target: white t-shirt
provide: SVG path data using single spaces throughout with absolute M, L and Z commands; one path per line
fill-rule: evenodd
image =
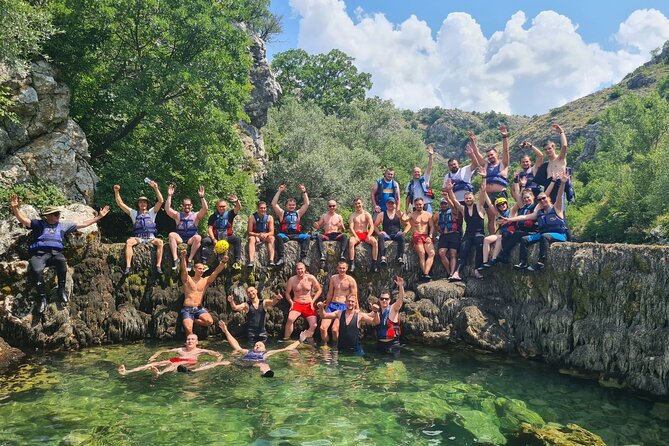
M 413 187 L 413 199 L 422 198 L 425 204 L 432 203 L 433 199 L 426 196 L 421 186 L 419 181 L 412 178 L 409 183 L 407 187 L 407 194 L 409 191 L 409 187 Z M 423 175 L 424 180 L 426 185 L 429 185 L 430 179 L 430 175 Z M 413 181 L 413 186 L 412 185 L 411 181 Z
M 450 178 L 453 183 L 456 180 L 471 183 L 472 176 L 476 173 L 472 168 L 471 164 L 468 165 L 460 168 L 455 174 L 449 171 L 447 175 L 444 178 L 444 183 L 442 188 L 445 187 L 447 179 Z M 463 201 L 466 190 L 462 190 L 458 191 L 454 191 L 455 196 L 458 201 Z
M 152 207 L 148 209 L 148 214 L 152 222 L 155 223 L 156 218 L 156 214 L 153 207 Z M 130 215 L 133 225 L 134 225 L 138 214 L 139 214 L 137 210 L 133 209 L 130 209 Z M 147 234 L 147 236 L 142 238 L 154 239 L 156 235 L 152 234 Z

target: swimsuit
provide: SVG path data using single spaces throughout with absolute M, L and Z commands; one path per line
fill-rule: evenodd
M 295 311 L 300 312 L 303 317 L 307 318 L 313 316 L 315 317 L 317 313 L 315 309 L 310 305 L 312 304 L 306 303 L 307 304 L 297 302 L 293 302 L 293 305 L 290 311 Z
M 356 236 L 360 241 L 361 242 L 365 242 L 368 237 L 369 232 L 355 232 Z
M 426 234 L 414 233 L 412 238 L 413 242 L 414 245 L 419 244 L 427 244 L 429 239 L 428 235 Z
M 337 310 L 344 311 L 346 310 L 346 304 L 344 303 L 331 301 L 326 310 L 326 313 L 329 313 L 337 311 Z
M 194 364 L 198 361 L 197 360 L 193 358 L 185 358 L 179 357 L 175 357 L 173 358 L 168 358 L 169 362 L 174 363 L 186 362 Z
M 203 306 L 184 306 L 181 310 L 181 316 L 183 320 L 190 319 L 197 319 L 203 314 L 209 313 Z

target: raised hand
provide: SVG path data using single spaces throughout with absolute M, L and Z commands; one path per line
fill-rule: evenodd
M 398 275 L 398 276 L 395 277 L 394 281 L 398 287 L 404 287 L 404 282 L 405 284 L 403 277 L 402 277 Z
M 203 185 L 200 185 L 199 189 L 198 187 L 198 195 L 201 199 L 202 198 L 205 196 L 205 189 Z
M 565 132 L 564 131 L 562 127 L 559 124 L 555 123 L 551 125 L 552 129 L 556 132 L 561 134 Z
M 235 302 L 234 301 L 234 299 L 232 295 L 228 295 L 227 297 L 227 301 L 231 303 Z
M 301 193 L 306 193 L 306 188 L 304 184 L 299 184 L 298 186 L 298 190 L 299 189 Z
M 227 263 L 229 260 L 229 258 L 227 254 L 223 255 L 223 256 L 221 260 L 221 263 Z
M 188 249 L 181 249 L 179 253 L 179 255 L 181 259 L 185 259 L 186 258 L 187 250 Z
M 434 146 L 433 148 L 432 144 L 428 144 L 426 148 L 426 150 L 429 156 L 433 156 L 434 154 Z
M 236 194 L 231 194 L 229 198 L 229 201 L 233 203 L 236 203 L 238 200 L 238 198 Z
M 558 181 L 560 178 L 561 174 L 558 172 L 553 172 L 552 177 L 553 181 Z
M 570 178 L 569 174 L 568 174 L 565 169 L 560 175 L 561 180 L 564 182 L 566 182 Z
M 172 196 L 174 194 L 175 190 L 175 186 L 173 184 L 169 184 L 168 187 L 167 191 L 168 195 Z
M 287 186 L 285 185 L 287 184 L 280 184 L 278 190 L 279 192 L 283 192 L 285 191 Z
M 452 178 L 448 178 L 445 183 L 444 188 L 447 191 L 451 191 L 453 188 L 453 183 L 451 179 Z
M 518 178 L 520 179 L 519 180 L 520 186 L 524 188 L 526 186 L 527 182 L 528 181 L 527 176 L 522 176 Z
M 529 141 L 526 140 L 522 142 L 519 147 L 521 148 L 525 148 L 533 146 L 531 145 L 533 144 Z
M 380 308 L 378 304 L 372 304 L 371 307 L 372 311 L 377 312 L 381 309 Z
M 105 205 L 99 212 L 99 217 L 102 218 L 108 214 L 110 210 L 110 206 L 109 205 Z
M 15 194 L 11 194 L 10 199 L 10 206 L 13 207 L 18 207 L 20 204 L 20 200 L 19 200 L 17 195 Z
M 114 192 L 116 193 L 120 191 L 120 185 L 116 184 L 113 187 Z
M 483 181 L 485 181 L 487 175 L 486 168 L 484 167 L 479 167 L 478 170 L 478 174 L 483 177 Z
M 158 186 L 157 182 L 152 180 L 149 184 L 150 187 L 155 190 L 159 187 Z
M 473 148 L 470 143 L 468 143 L 465 148 L 465 151 L 467 155 L 469 155 L 473 154 Z
M 474 133 L 472 131 L 468 131 L 467 135 L 469 140 L 473 146 L 475 144 Z
M 499 131 L 500 131 L 500 135 L 504 138 L 508 137 L 509 133 L 508 134 L 508 130 L 505 124 L 500 124 Z

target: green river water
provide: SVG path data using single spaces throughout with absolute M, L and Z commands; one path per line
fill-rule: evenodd
M 154 351 L 167 345 L 140 344 L 87 349 L 80 352 L 36 356 L 18 370 L 0 377 L 0 445 L 53 444 L 102 444 L 143 445 L 166 444 L 276 445 L 322 446 L 343 444 L 368 445 L 442 445 L 504 444 L 522 420 L 540 425 L 549 422 L 577 424 L 601 436 L 610 445 L 666 445 L 669 438 L 669 422 L 666 418 L 666 404 L 649 401 L 629 392 L 601 387 L 595 382 L 567 376 L 541 363 L 489 355 L 412 346 L 405 348 L 399 361 L 339 356 L 331 352 L 302 345 L 296 352 L 278 354 L 269 360 L 277 376 L 265 380 L 254 368 L 221 367 L 195 374 L 172 373 L 154 379 L 148 371 L 121 377 L 116 370 L 121 362 L 130 368 L 143 364 Z M 229 347 L 215 338 L 199 346 L 229 353 Z

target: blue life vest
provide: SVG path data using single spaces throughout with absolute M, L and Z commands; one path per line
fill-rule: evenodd
M 232 223 L 229 219 L 229 211 L 225 211 L 222 215 L 218 212 L 216 212 L 215 217 L 213 228 L 217 237 L 221 234 L 221 235 L 225 233 L 228 237 L 232 235 Z
M 264 357 L 267 352 L 256 352 L 252 350 L 250 350 L 246 355 L 241 358 L 240 359 L 240 360 L 245 361 L 251 361 L 260 362 L 264 361 Z
M 31 252 L 40 250 L 41 249 L 47 249 L 63 250 L 64 248 L 62 227 L 60 222 L 54 225 L 50 225 L 44 221 L 39 221 L 39 227 L 33 227 L 33 243 L 30 244 L 29 249 Z
M 390 183 L 385 182 L 385 178 L 381 178 L 377 180 L 377 188 L 375 194 L 375 198 L 376 202 L 380 207 L 382 211 L 387 210 L 386 205 L 388 198 L 392 197 L 398 199 L 395 192 L 399 186 L 397 182 L 393 179 Z
M 298 212 L 296 211 L 284 211 L 283 216 L 281 223 L 281 232 L 288 234 L 293 233 L 300 233 L 301 229 Z
M 504 188 L 508 187 L 508 182 L 507 178 L 501 175 L 501 163 L 496 164 L 498 165 L 493 166 L 488 163 L 486 170 L 486 179 L 487 183 L 496 184 L 502 185 Z
M 398 318 L 398 322 L 394 322 L 389 319 L 390 307 L 388 307 L 380 313 L 380 323 L 377 327 L 377 339 L 398 339 L 401 335 L 401 331 L 400 324 Z
M 529 219 L 517 222 L 516 229 L 528 232 L 536 232 L 537 221 Z M 523 207 L 518 210 L 518 215 L 528 215 L 533 213 L 535 209 L 535 205 L 531 204 Z
M 434 194 L 432 190 L 429 186 L 429 183 L 426 183 L 424 176 L 421 176 L 418 181 L 421 187 L 426 198 L 430 199 L 434 199 Z M 413 193 L 415 179 L 412 179 L 409 183 L 406 190 L 409 203 L 413 203 L 414 198 Z
M 151 235 L 155 235 L 157 232 L 157 227 L 155 221 L 153 221 L 148 211 L 142 214 L 138 210 L 133 227 L 133 236 L 141 238 L 147 238 Z
M 459 176 L 455 176 L 452 172 L 448 172 L 448 177 L 453 184 L 453 191 L 456 192 L 463 191 L 474 192 L 474 188 L 472 183 L 462 180 Z
M 441 233 L 455 232 L 460 230 L 457 220 L 453 220 L 452 209 L 447 209 L 446 211 L 440 210 L 439 213 L 438 225 Z
M 564 220 L 558 216 L 553 206 L 551 206 L 549 210 L 545 211 L 540 209 L 538 213 L 538 217 L 537 221 L 540 234 L 541 233 L 553 233 L 566 234 L 566 228 Z
M 261 233 L 265 233 L 268 232 L 268 219 L 269 215 L 267 213 L 261 218 L 258 212 L 254 212 L 253 216 L 255 221 L 254 230 L 253 232 Z
M 176 228 L 176 232 L 183 238 L 190 238 L 198 233 L 198 228 L 195 224 L 195 218 L 196 214 L 192 212 L 187 216 L 183 213 L 179 213 L 180 221 Z
M 516 226 L 512 223 L 506 223 L 508 224 L 500 225 L 498 229 L 503 236 L 511 234 L 515 232 Z M 507 207 L 507 210 L 501 213 L 500 217 L 507 218 L 508 218 L 510 214 L 510 211 Z

